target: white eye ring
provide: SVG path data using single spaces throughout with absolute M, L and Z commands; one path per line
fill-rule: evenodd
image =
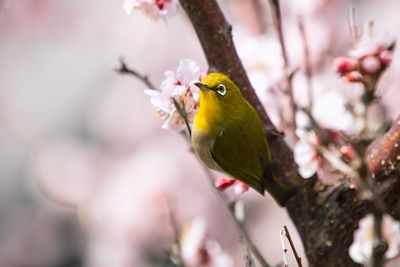
M 216 87 L 216 91 L 219 95 L 223 96 L 225 95 L 227 91 L 225 85 L 221 84 L 220 84 Z

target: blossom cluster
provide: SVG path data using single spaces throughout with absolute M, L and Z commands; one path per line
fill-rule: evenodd
M 161 128 L 165 129 L 169 129 L 177 131 L 181 131 L 185 129 L 185 119 L 187 119 L 189 124 L 191 123 L 196 113 L 199 102 L 199 90 L 193 83 L 200 81 L 204 74 L 197 63 L 190 59 L 182 59 L 179 63 L 176 71 L 169 71 L 165 72 L 165 79 L 161 82 L 160 91 L 153 89 L 146 89 L 144 93 L 151 97 L 150 101 L 155 108 L 158 116 L 165 121 Z M 177 109 L 176 104 L 180 106 L 185 116 Z
M 392 60 L 393 54 L 394 43 L 384 36 L 382 37 L 372 36 L 369 29 L 366 26 L 362 35 L 357 42 L 354 49 L 350 50 L 347 57 L 339 57 L 334 60 L 333 65 L 336 72 L 350 82 L 364 82 L 368 76 L 377 77 L 389 66 Z

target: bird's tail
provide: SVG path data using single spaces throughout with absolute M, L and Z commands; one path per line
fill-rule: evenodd
M 292 188 L 281 181 L 273 173 L 271 164 L 267 164 L 269 165 L 264 167 L 263 177 L 264 187 L 280 206 L 284 207 L 289 199 L 295 192 L 294 188 Z

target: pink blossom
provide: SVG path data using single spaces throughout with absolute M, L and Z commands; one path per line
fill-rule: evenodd
M 218 243 L 214 241 L 207 238 L 206 233 L 206 223 L 204 219 L 200 218 L 196 218 L 189 224 L 184 227 L 182 232 L 180 241 L 181 247 L 181 256 L 186 266 L 191 267 L 229 267 L 233 266 L 233 262 L 231 258 L 223 251 L 221 249 Z
M 367 264 L 371 257 L 373 246 L 374 239 L 373 234 L 373 228 L 374 222 L 372 214 L 369 214 L 359 221 L 359 229 L 354 232 L 354 237 L 353 242 L 349 249 L 349 254 L 352 259 L 356 262 L 362 264 Z M 388 249 L 384 255 L 386 259 L 390 259 L 395 257 L 399 255 L 400 251 L 400 223 L 396 221 L 389 215 L 384 215 L 383 220 L 382 226 L 382 230 L 383 240 L 388 243 Z
M 125 0 L 123 7 L 128 15 L 133 11 L 131 10 L 138 9 L 145 13 L 149 17 L 154 20 L 163 19 L 168 19 L 172 17 L 176 14 L 177 0 Z
M 165 72 L 165 78 L 160 87 L 162 91 L 150 90 L 151 89 L 145 90 L 145 94 L 151 97 L 150 101 L 155 108 L 157 115 L 165 122 L 162 126 L 163 129 L 170 129 L 178 131 L 185 129 L 185 121 L 179 113 L 174 104 L 173 99 L 183 108 L 187 116 L 189 123 L 192 121 L 197 110 L 199 98 L 199 89 L 192 83 L 199 81 L 204 74 L 200 72 L 200 68 L 197 63 L 190 59 L 182 59 L 179 63 L 176 72 L 170 71 Z
M 215 186 L 217 189 L 222 191 L 231 186 L 235 183 L 235 179 L 230 178 L 226 177 L 219 177 L 216 179 Z

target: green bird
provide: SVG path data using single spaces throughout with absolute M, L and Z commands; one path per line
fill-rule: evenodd
M 277 178 L 273 176 L 271 165 L 271 156 L 268 143 L 260 117 L 254 108 L 243 96 L 240 90 L 228 77 L 221 73 L 211 73 L 202 79 L 201 83 L 194 83 L 200 90 L 200 104 L 193 123 L 192 132 L 192 145 L 199 158 L 210 168 L 222 172 L 247 184 L 263 195 L 266 189 L 280 206 L 284 206 L 291 194 L 290 190 Z

